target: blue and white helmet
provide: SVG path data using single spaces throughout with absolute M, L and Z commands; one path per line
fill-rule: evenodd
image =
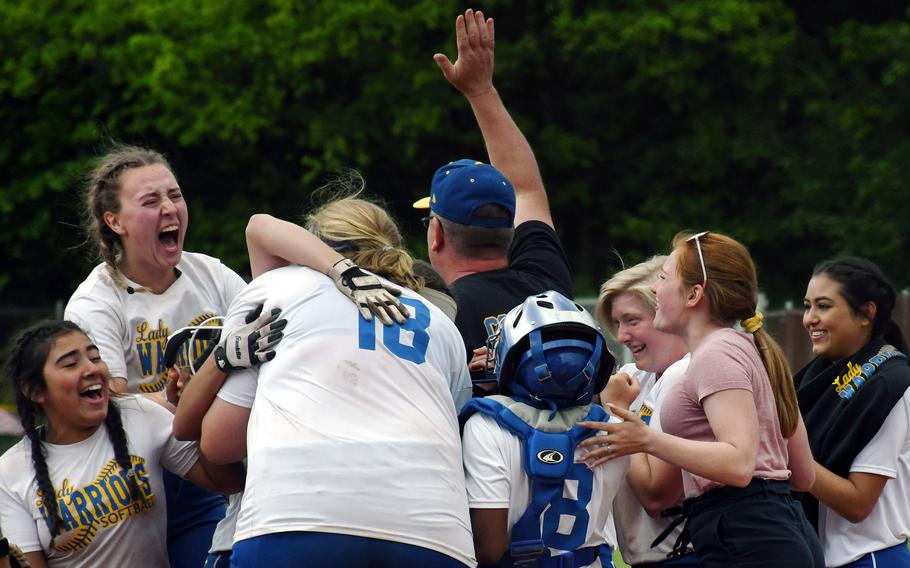
M 489 345 L 495 362 L 495 373 L 502 393 L 520 399 L 524 398 L 558 408 L 588 404 L 595 393 L 603 389 L 615 365 L 615 360 L 607 347 L 600 327 L 583 307 L 555 291 L 549 291 L 542 294 L 530 296 L 520 305 L 509 311 Z

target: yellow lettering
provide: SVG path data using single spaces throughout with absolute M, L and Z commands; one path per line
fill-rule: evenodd
M 847 367 L 847 371 L 844 375 L 836 377 L 832 383 L 835 387 L 835 391 L 838 393 L 842 392 L 853 380 L 855 378 L 861 374 L 861 366 L 855 364 L 851 362 L 848 362 Z
M 146 334 L 148 330 L 149 326 L 148 321 L 144 321 L 138 325 L 137 325 L 136 329 L 137 335 L 136 339 L 136 343 L 140 343 L 146 341 L 147 341 Z

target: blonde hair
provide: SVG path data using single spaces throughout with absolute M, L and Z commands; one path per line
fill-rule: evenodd
M 416 290 L 423 288 L 424 280 L 414 274 L 413 259 L 403 247 L 401 235 L 393 219 L 383 208 L 367 200 L 354 196 L 348 196 L 335 199 L 306 216 L 307 228 L 330 246 L 361 267 L 380 275 L 401 286 Z
M 617 332 L 611 313 L 613 301 L 621 294 L 626 293 L 641 299 L 653 315 L 656 310 L 656 297 L 650 287 L 656 282 L 661 267 L 666 258 L 666 255 L 658 255 L 624 270 L 619 271 L 601 285 L 595 310 L 595 314 L 601 325 L 615 340 Z
M 705 295 L 712 318 L 725 324 L 750 318 L 756 314 L 758 291 L 756 267 L 747 249 L 736 240 L 718 233 L 711 232 L 699 237 L 707 280 Z M 763 328 L 758 328 L 753 334 L 760 357 L 769 376 L 782 435 L 788 439 L 795 431 L 800 417 L 791 370 L 782 350 L 777 343 Z M 704 278 L 695 243 L 690 233 L 680 232 L 673 238 L 673 249 L 680 253 L 676 272 L 687 286 L 702 284 Z

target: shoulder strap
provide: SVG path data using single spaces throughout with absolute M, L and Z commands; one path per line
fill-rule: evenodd
M 523 453 L 522 462 L 531 484 L 531 501 L 524 513 L 511 529 L 510 561 L 512 566 L 537 566 L 540 559 L 549 555 L 548 548 L 542 539 L 540 516 L 549 505 L 562 494 L 564 481 L 573 466 L 575 449 L 578 443 L 594 434 L 594 430 L 577 426 L 565 432 L 557 433 L 542 432 L 531 427 L 500 402 L 486 398 L 480 399 L 475 398 L 468 402 L 461 412 L 460 419 L 462 426 L 473 413 L 480 412 L 496 420 L 498 424 L 521 440 Z M 601 406 L 594 405 L 583 420 L 605 421 L 610 417 Z

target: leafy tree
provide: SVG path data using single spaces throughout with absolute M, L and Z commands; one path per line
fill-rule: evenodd
M 593 2 L 497 0 L 484 7 L 497 24 L 497 87 L 538 153 L 560 234 L 575 266 L 580 292 L 590 292 L 619 266 L 618 254 L 628 263 L 665 250 L 672 235 L 681 228 L 720 230 L 747 243 L 759 264 L 761 284 L 775 300 L 800 299 L 811 265 L 828 255 L 851 253 L 873 257 L 901 286 L 910 282 L 910 267 L 900 261 L 907 247 L 908 191 L 902 175 L 910 150 L 903 136 L 909 113 L 901 104 L 910 86 L 910 26 L 905 9 L 859 7 L 842 1 L 828 7 L 808 2 L 726 0 Z M 242 273 L 246 268 L 242 230 L 249 215 L 259 210 L 293 218 L 308 206 L 310 194 L 332 173 L 351 166 L 365 174 L 368 191 L 387 200 L 418 251 L 424 238 L 409 203 L 426 193 L 431 174 L 440 163 L 462 157 L 485 157 L 468 105 L 443 81 L 430 56 L 437 51 L 454 52 L 452 21 L 461 7 L 457 2 L 374 0 L 299 2 L 76 0 L 72 1 L 0 0 L 0 115 L 6 135 L 0 138 L 0 220 L 7 229 L 0 236 L 4 259 L 0 288 L 3 301 L 46 304 L 69 295 L 91 266 L 79 229 L 81 178 L 112 139 L 148 145 L 169 154 L 192 211 L 187 248 L 217 255 Z

